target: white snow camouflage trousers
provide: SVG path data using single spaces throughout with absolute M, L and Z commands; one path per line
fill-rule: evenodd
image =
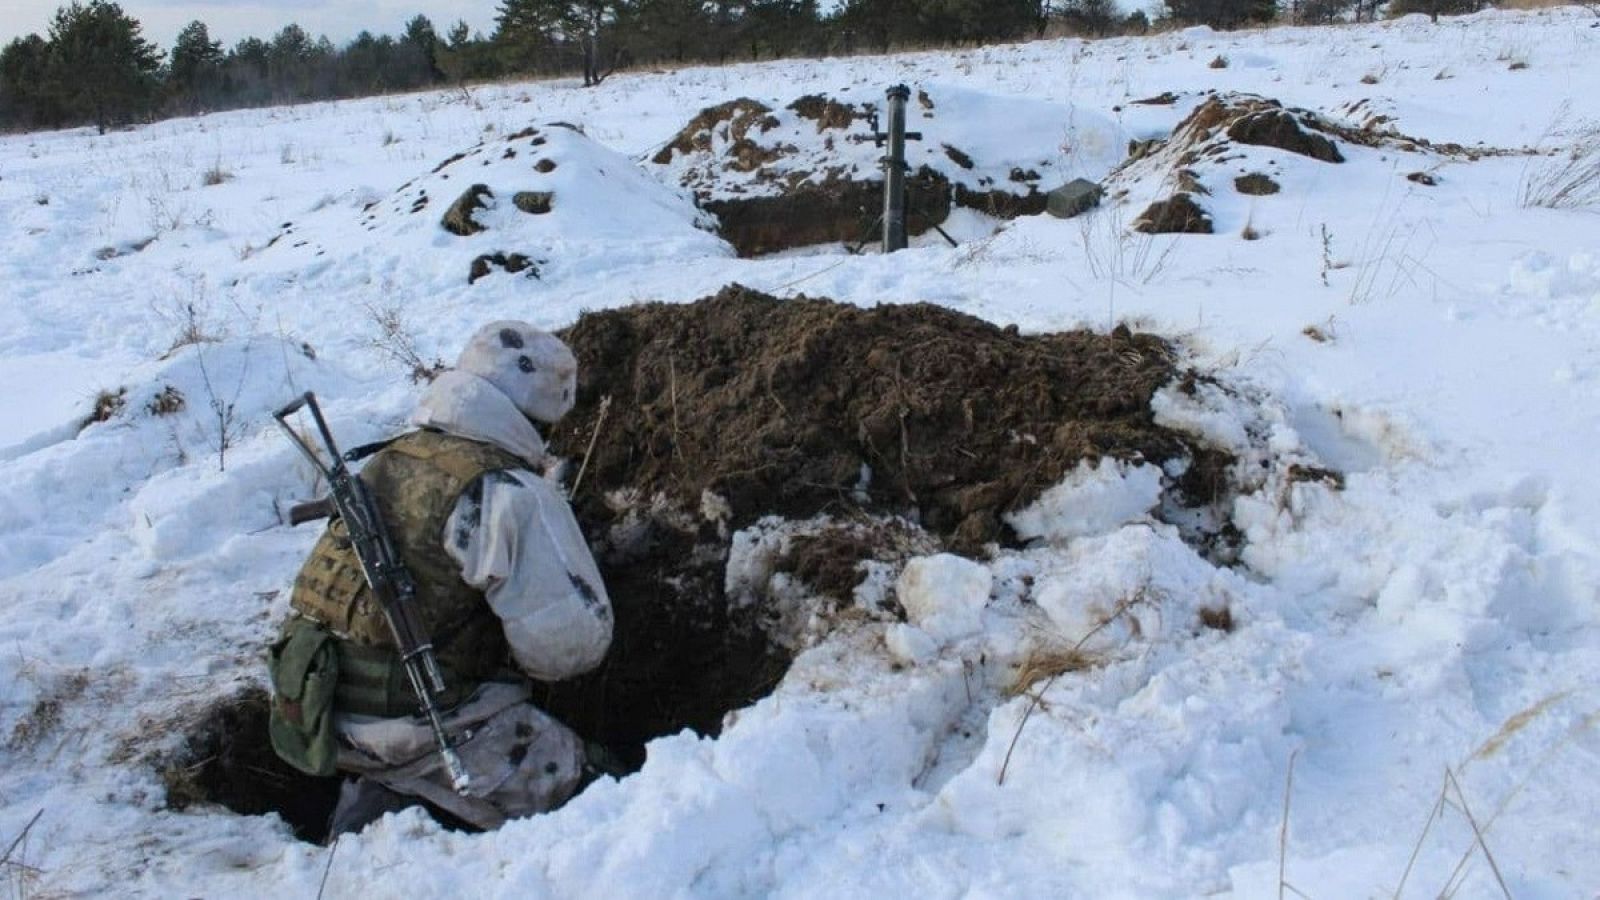
M 480 829 L 495 829 L 507 820 L 554 809 L 575 793 L 582 776 L 584 749 L 581 739 L 571 730 L 530 703 L 528 685 L 496 683 L 484 684 L 466 701 L 442 717 L 447 734 L 458 738 L 455 748 L 471 781 L 466 797 L 453 789 L 428 725 L 420 716 L 388 719 L 340 715 L 334 720 L 340 741 L 338 768 L 343 772 L 365 776 L 398 793 L 418 797 Z

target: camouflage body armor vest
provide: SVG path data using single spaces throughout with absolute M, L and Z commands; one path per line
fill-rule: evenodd
M 459 565 L 446 552 L 443 541 L 447 521 L 463 492 L 480 476 L 493 471 L 528 467 L 518 457 L 494 446 L 433 431 L 417 431 L 395 440 L 372 458 L 358 475 L 371 491 L 400 557 L 416 581 L 415 612 L 430 638 L 451 690 L 445 704 L 461 700 L 480 682 L 509 671 L 509 650 L 501 624 L 481 592 L 462 581 Z M 418 708 L 398 659 L 395 644 L 381 607 L 371 594 L 341 520 L 329 524 L 297 575 L 290 601 L 294 611 L 326 627 L 340 639 L 338 707 L 344 711 L 383 716 L 411 714 Z

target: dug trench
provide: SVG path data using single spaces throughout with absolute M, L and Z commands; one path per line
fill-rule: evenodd
M 1164 509 L 1207 509 L 1226 501 L 1231 457 L 1154 422 L 1150 399 L 1163 385 L 1195 383 L 1163 338 L 1129 331 L 1028 334 L 930 304 L 853 307 L 824 299 L 779 299 L 733 285 L 712 296 L 683 306 L 655 303 L 585 314 L 561 334 L 579 358 L 580 386 L 574 410 L 548 435 L 614 604 L 615 636 L 605 663 L 585 678 L 539 687 L 536 700 L 584 736 L 624 750 L 639 764 L 648 739 L 686 729 L 717 735 L 725 715 L 770 693 L 802 644 L 768 596 L 729 588 L 729 557 L 739 531 L 774 517 L 812 524 L 787 544 L 774 567 L 806 585 L 812 623 L 849 614 L 865 560 L 897 561 L 932 548 L 978 557 L 1018 542 L 1003 516 L 1027 505 L 1085 460 L 1113 459 L 1157 463 L 1169 474 Z M 274 759 L 265 736 L 265 695 L 257 689 L 212 709 L 166 774 L 173 808 L 207 800 L 250 815 L 276 810 L 306 840 L 320 839 L 337 782 L 305 778 Z M 1223 535 L 1190 530 L 1189 538 L 1214 545 Z M 868 615 L 903 616 L 892 601 Z

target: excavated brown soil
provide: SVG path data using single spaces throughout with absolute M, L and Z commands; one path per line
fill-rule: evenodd
M 740 197 L 702 201 L 699 206 L 718 217 L 718 234 L 731 243 L 741 257 L 751 257 L 791 248 L 839 242 L 860 243 L 874 239 L 883 203 L 883 182 L 876 180 L 859 181 L 841 178 L 815 183 L 801 183 L 778 196 Z M 906 179 L 908 235 L 917 236 L 945 222 L 950 210 L 950 183 L 943 176 L 925 167 L 914 172 Z
M 999 516 L 1028 503 L 1082 460 L 1106 456 L 1162 462 L 1195 454 L 1191 439 L 1153 423 L 1148 401 L 1155 390 L 1178 376 L 1168 344 L 1158 337 L 1127 332 L 1024 335 L 945 308 L 923 304 L 862 308 L 806 297 L 784 300 L 733 285 L 715 296 L 687 305 L 647 304 L 585 315 L 563 333 L 585 374 L 576 408 L 551 435 L 557 452 L 582 458 L 605 395 L 614 398 L 577 500 L 580 520 L 604 527 L 620 516 L 603 498 L 618 489 L 663 496 L 686 509 L 698 510 L 705 491 L 727 500 L 733 528 L 770 514 L 798 517 L 861 505 L 885 512 L 914 512 L 924 526 L 973 552 L 989 541 L 1010 539 Z M 861 487 L 863 466 L 871 479 Z
M 1152 422 L 1151 394 L 1180 375 L 1162 338 L 1128 332 L 1025 335 L 937 306 L 918 304 L 863 309 L 820 299 L 779 299 L 734 285 L 691 305 L 648 304 L 584 315 L 562 335 L 580 359 L 578 404 L 551 436 L 552 449 L 576 463 L 599 432 L 573 503 L 596 551 L 615 607 L 616 639 L 606 664 L 592 676 L 546 689 L 546 707 L 590 737 L 627 744 L 685 727 L 714 734 L 726 712 L 759 699 L 781 678 L 789 659 L 763 633 L 772 611 L 736 604 L 724 595 L 730 532 L 764 516 L 876 518 L 898 513 L 921 524 L 931 542 L 964 553 L 982 553 L 985 543 L 1014 541 L 1001 515 L 1029 503 L 1082 460 L 1106 457 L 1194 463 L 1171 492 L 1175 501 L 1201 507 L 1218 497 L 1229 458 Z M 840 606 L 860 579 L 859 560 L 895 558 L 860 528 L 827 530 L 795 541 L 777 565 Z

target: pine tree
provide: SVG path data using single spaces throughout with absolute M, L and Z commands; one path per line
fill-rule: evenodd
M 220 41 L 211 41 L 207 27 L 203 22 L 196 20 L 185 26 L 179 33 L 171 51 L 167 83 L 169 95 L 183 108 L 192 111 L 199 106 L 203 98 L 216 95 L 220 87 L 221 69 L 224 57 Z
M 432 23 L 425 15 L 418 14 L 407 22 L 401 40 L 401 44 L 412 49 L 420 58 L 426 73 L 425 83 L 433 83 L 443 79 L 438 64 L 438 50 L 441 43 Z
M 581 56 L 585 86 L 598 85 L 605 76 L 600 70 L 602 32 L 616 22 L 623 5 L 622 0 L 504 0 L 497 11 L 497 26 L 495 40 L 513 65 L 530 66 L 541 51 L 576 49 Z
M 1275 17 L 1277 10 L 1276 0 L 1165 0 L 1168 15 L 1179 23 L 1202 24 L 1221 29 L 1232 29 L 1251 24 L 1269 22 Z
M 55 105 L 49 89 L 49 45 L 37 33 L 14 39 L 0 53 L 0 124 L 35 126 L 54 124 L 59 120 L 59 111 Z
M 152 108 L 157 94 L 161 53 L 141 36 L 141 25 L 108 0 L 92 0 L 86 5 L 74 2 L 57 10 L 50 26 L 50 87 L 70 118 L 92 122 L 102 134 L 111 125 L 145 116 Z

